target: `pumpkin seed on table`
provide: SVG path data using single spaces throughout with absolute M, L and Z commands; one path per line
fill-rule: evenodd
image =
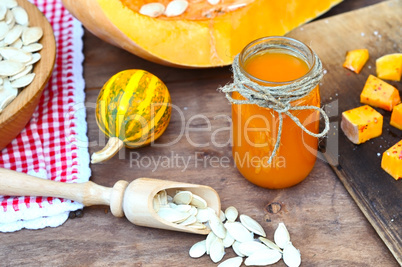
M 202 256 L 206 253 L 206 240 L 203 240 L 196 243 L 190 248 L 189 253 L 190 257 L 194 258 L 198 258 Z
M 219 262 L 223 257 L 225 254 L 224 246 L 222 241 L 223 240 L 218 237 L 214 239 L 210 246 L 210 256 L 211 260 L 215 263 Z
M 240 267 L 243 261 L 243 258 L 238 256 L 239 257 L 235 257 L 227 259 L 218 265 L 218 267 Z
M 229 221 L 233 222 L 236 221 L 236 220 L 238 216 L 238 212 L 236 208 L 232 206 L 228 207 L 225 211 L 225 215 L 228 220 Z
M 248 241 L 240 243 L 238 248 L 240 253 L 246 256 L 250 256 L 252 254 L 256 251 L 266 248 L 266 245 L 260 242 L 259 242 L 252 240 L 253 241 Z
M 280 252 L 268 248 L 264 248 L 254 252 L 254 253 L 247 257 L 244 262 L 246 266 L 255 266 L 255 265 L 259 266 L 263 266 L 273 264 L 277 262 L 281 259 L 282 255 Z
M 246 215 L 242 214 L 241 216 L 240 214 L 240 220 L 243 225 L 244 226 L 250 231 L 261 236 L 266 237 L 266 234 L 264 230 L 260 224 L 250 217 Z
M 279 223 L 277 229 L 274 234 L 274 239 L 282 245 L 285 243 L 286 253 L 285 258 L 285 249 L 282 251 L 279 245 L 266 238 L 266 234 L 261 225 L 249 216 L 242 214 L 239 218 L 240 222 L 236 221 L 232 221 L 229 219 L 237 219 L 237 209 L 232 206 L 225 210 L 226 220 L 223 225 L 226 229 L 226 234 L 220 238 L 216 234 L 219 230 L 214 229 L 214 224 L 223 223 L 216 214 L 210 217 L 208 223 L 212 230 L 207 236 L 205 240 L 205 250 L 213 262 L 217 263 L 222 259 L 225 254 L 225 249 L 231 247 L 238 257 L 225 260 L 217 266 L 240 266 L 243 261 L 242 257 L 246 257 L 244 264 L 247 266 L 264 266 L 276 263 L 283 257 L 285 264 L 290 267 L 298 267 L 301 263 L 300 251 L 295 248 L 290 241 L 290 237 L 288 232 L 284 223 Z M 254 240 L 254 233 L 261 236 Z M 207 209 L 204 209 L 205 214 L 208 214 Z
M 291 242 L 288 242 L 286 246 L 284 247 L 283 252 L 283 259 L 286 265 L 290 267 L 296 267 L 300 266 L 301 262 L 301 258 L 300 251 L 295 248 Z
M 284 223 L 279 223 L 279 224 L 274 234 L 274 240 L 277 245 L 282 249 L 285 247 L 290 240 L 290 236 L 288 231 Z
M 153 201 L 155 211 L 161 218 L 173 223 L 187 227 L 198 229 L 204 229 L 209 227 L 211 230 L 205 239 L 196 243 L 190 248 L 189 253 L 190 257 L 197 258 L 207 254 L 214 263 L 220 262 L 223 258 L 225 254 L 225 249 L 231 247 L 238 256 L 224 261 L 217 266 L 240 266 L 243 261 L 242 257 L 246 257 L 244 264 L 247 266 L 264 266 L 276 263 L 282 258 L 287 266 L 292 267 L 298 267 L 301 263 L 301 258 L 300 251 L 296 249 L 290 241 L 290 236 L 284 223 L 279 223 L 277 228 L 274 233 L 274 237 L 275 243 L 266 238 L 266 234 L 262 226 L 248 215 L 243 214 L 239 216 L 240 222 L 236 221 L 232 221 L 229 219 L 237 219 L 237 209 L 232 206 L 225 210 L 225 214 L 230 216 L 219 217 L 214 210 L 209 207 L 205 208 L 198 208 L 192 205 L 192 200 L 195 196 L 202 204 L 205 200 L 188 190 L 179 190 L 172 196 L 168 195 L 166 191 L 162 190 L 155 195 Z M 196 218 L 201 215 L 203 223 L 199 222 L 200 218 Z M 258 239 L 254 239 L 254 234 L 259 235 Z M 224 214 L 222 210 L 219 214 Z M 282 251 L 281 246 L 285 248 Z
M 253 234 L 246 229 L 240 222 L 227 222 L 226 224 L 225 222 L 225 227 L 232 237 L 237 241 L 241 242 L 252 241 L 253 239 Z

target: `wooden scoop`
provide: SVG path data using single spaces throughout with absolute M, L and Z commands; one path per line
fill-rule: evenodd
M 42 179 L 22 173 L 0 168 L 0 195 L 17 196 L 45 196 L 63 198 L 73 200 L 81 203 L 85 206 L 98 205 L 109 205 L 114 216 L 121 217 L 125 215 L 128 220 L 136 225 L 205 235 L 209 233 L 210 229 L 195 229 L 166 221 L 160 218 L 153 208 L 153 200 L 155 195 L 162 190 L 166 190 L 168 193 L 177 190 L 186 190 L 190 191 L 206 200 L 207 203 L 218 215 L 221 209 L 219 196 L 215 190 L 207 186 L 147 178 L 139 178 L 129 183 L 123 180 L 117 181 L 112 188 L 101 186 L 90 181 L 82 183 L 65 183 Z

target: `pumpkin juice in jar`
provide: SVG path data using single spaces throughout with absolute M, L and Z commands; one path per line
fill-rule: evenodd
M 290 187 L 300 182 L 306 178 L 315 164 L 318 144 L 318 138 L 306 133 L 294 120 L 284 113 L 280 114 L 272 109 L 254 104 L 232 104 L 233 136 L 233 156 L 237 167 L 241 174 L 251 182 L 259 186 L 273 189 Z M 252 42 L 239 54 L 239 69 L 244 76 L 260 85 L 269 87 L 274 90 L 279 86 L 290 85 L 303 79 L 308 78 L 315 63 L 315 53 L 303 43 L 290 38 L 280 37 L 267 37 Z M 297 118 L 308 131 L 317 134 L 319 130 L 319 113 L 318 109 L 304 108 L 299 110 L 289 109 L 290 114 Z M 290 102 L 291 107 L 312 106 L 319 108 L 320 104 L 320 98 L 318 85 L 313 85 L 312 90 L 302 97 Z M 232 99 L 247 100 L 238 92 L 232 92 Z M 279 145 L 271 161 L 269 159 L 273 152 L 279 135 Z M 280 134 L 279 131 L 279 116 L 282 116 L 283 121 Z M 263 49 L 257 48 L 268 42 L 272 44 Z

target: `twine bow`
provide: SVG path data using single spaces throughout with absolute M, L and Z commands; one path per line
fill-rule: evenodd
M 319 58 L 315 54 L 315 63 L 309 76 L 294 82 L 288 84 L 276 86 L 264 86 L 251 80 L 242 73 L 239 66 L 239 55 L 237 55 L 232 64 L 233 78 L 234 82 L 219 88 L 226 96 L 230 103 L 235 104 L 255 104 L 261 107 L 272 109 L 278 113 L 279 117 L 279 124 L 276 142 L 273 151 L 268 160 L 268 164 L 271 163 L 279 147 L 281 137 L 283 121 L 282 114 L 284 114 L 291 118 L 304 132 L 314 137 L 323 137 L 329 130 L 329 119 L 324 110 L 315 106 L 291 106 L 292 102 L 307 96 L 318 84 L 323 77 L 322 68 L 322 64 Z M 310 131 L 302 125 L 299 119 L 291 114 L 290 111 L 295 110 L 307 110 L 309 109 L 316 110 L 321 113 L 325 121 L 325 127 L 323 131 L 317 134 Z M 234 92 L 239 92 L 246 100 L 233 99 L 230 94 Z

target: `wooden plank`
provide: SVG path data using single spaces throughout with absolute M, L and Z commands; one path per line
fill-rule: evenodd
M 353 145 L 342 132 L 339 127 L 342 112 L 361 105 L 359 96 L 369 74 L 375 75 L 375 60 L 383 55 L 402 51 L 402 1 L 395 0 L 385 2 L 369 7 L 324 20 L 315 22 L 293 31 L 289 35 L 311 45 L 322 60 L 327 73 L 324 78 L 321 87 L 323 103 L 331 107 L 332 112 L 331 117 L 334 127 L 329 134 L 333 143 L 327 142 L 327 148 L 331 147 L 326 155 L 334 170 L 362 211 L 398 261 L 402 265 L 402 211 L 401 207 L 402 199 L 402 181 L 396 181 L 381 169 L 381 156 L 383 152 L 402 138 L 402 131 L 389 125 L 390 112 L 381 109 L 377 109 L 384 117 L 383 133 L 381 137 L 373 139 L 361 145 Z M 355 74 L 341 67 L 347 50 L 366 48 L 370 51 L 370 58 L 360 74 Z M 387 81 L 398 89 L 402 95 L 402 83 Z

